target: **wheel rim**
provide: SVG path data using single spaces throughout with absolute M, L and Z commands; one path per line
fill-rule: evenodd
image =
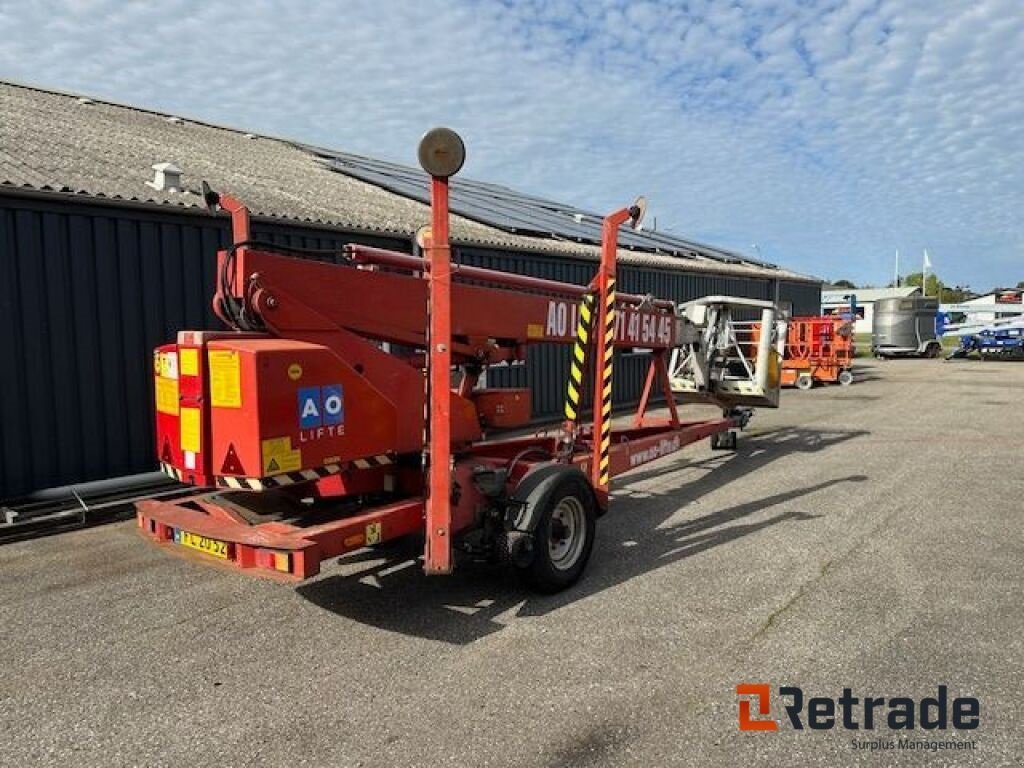
M 577 498 L 570 496 L 561 499 L 552 511 L 549 529 L 549 557 L 552 564 L 558 570 L 568 570 L 577 562 L 583 549 L 586 532 L 585 512 L 582 504 Z

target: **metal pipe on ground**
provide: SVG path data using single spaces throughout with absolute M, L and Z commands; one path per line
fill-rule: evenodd
M 181 485 L 159 472 L 151 472 L 41 490 L 22 498 L 8 500 L 0 504 L 0 544 L 131 517 L 134 502 L 144 498 L 174 498 L 197 493 L 200 489 Z

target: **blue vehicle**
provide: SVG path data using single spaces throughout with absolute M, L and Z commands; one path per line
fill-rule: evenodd
M 960 340 L 960 347 L 946 359 L 965 358 L 976 353 L 980 359 L 1024 360 L 1024 320 L 1015 320 L 1004 324 L 994 324 L 985 327 L 973 334 L 962 336 Z

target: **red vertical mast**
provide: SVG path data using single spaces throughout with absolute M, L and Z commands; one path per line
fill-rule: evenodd
M 451 512 L 451 258 L 449 242 L 449 195 L 448 178 L 458 172 L 465 158 L 465 149 L 461 139 L 455 132 L 445 128 L 435 128 L 425 134 L 419 145 L 419 162 L 431 177 L 431 229 L 429 241 L 425 243 L 427 260 L 429 335 L 427 352 L 428 400 L 427 410 L 428 458 L 425 570 L 428 574 L 444 574 L 452 571 Z

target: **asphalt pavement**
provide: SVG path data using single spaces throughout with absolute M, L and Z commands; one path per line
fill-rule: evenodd
M 583 582 L 553 598 L 532 595 L 501 569 L 469 564 L 449 577 L 427 577 L 401 553 L 364 552 L 326 565 L 318 579 L 297 586 L 262 580 L 156 548 L 126 523 L 0 546 L 0 764 L 14 766 L 491 766 L 1024 765 L 1024 608 L 1024 450 L 1024 365 L 958 361 L 860 362 L 854 385 L 785 392 L 780 410 L 757 412 L 736 453 L 712 452 L 706 440 L 621 478 Z M 972 696 L 980 701 L 979 727 L 973 730 L 793 729 L 777 687 L 798 686 L 809 696 L 934 697 L 941 684 L 952 697 Z M 776 732 L 739 731 L 737 683 L 769 683 Z M 899 740 L 953 743 L 953 749 L 888 747 Z

